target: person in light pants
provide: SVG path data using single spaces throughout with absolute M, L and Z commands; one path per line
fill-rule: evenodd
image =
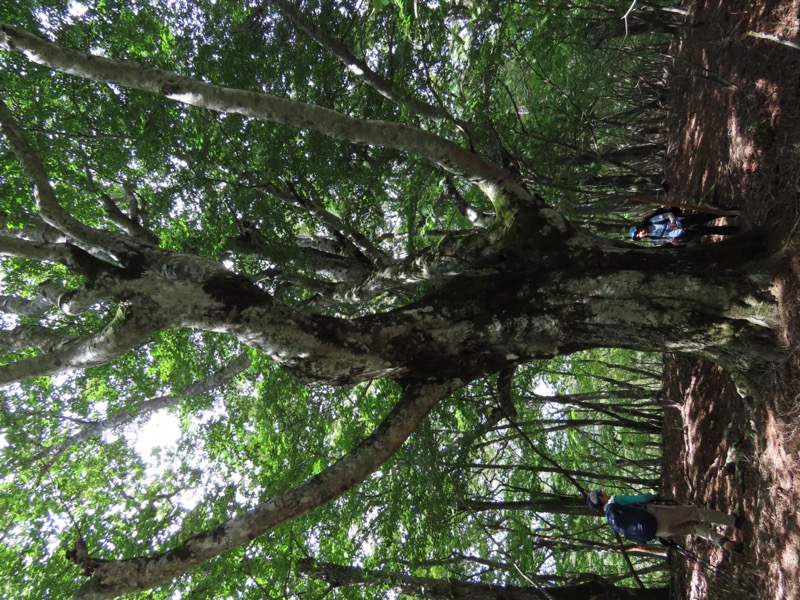
M 656 518 L 657 524 L 656 536 L 666 538 L 693 535 L 703 538 L 728 551 L 740 552 L 743 548 L 743 544 L 732 540 L 718 533 L 713 526 L 717 524 L 737 528 L 741 527 L 744 519 L 739 515 L 688 505 L 669 505 L 656 503 L 657 496 L 652 494 L 634 495 L 618 495 L 610 496 L 601 490 L 594 490 L 587 497 L 587 504 L 595 510 L 604 511 L 608 502 L 615 502 L 625 506 L 644 508 Z

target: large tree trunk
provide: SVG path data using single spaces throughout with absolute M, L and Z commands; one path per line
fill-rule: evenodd
M 444 375 L 467 380 L 529 360 L 596 347 L 615 347 L 696 354 L 714 360 L 740 374 L 776 358 L 771 328 L 775 302 L 759 293 L 769 283 L 770 259 L 759 258 L 762 243 L 755 236 L 697 248 L 645 248 L 605 241 L 568 224 L 558 212 L 549 208 L 510 173 L 450 141 L 424 131 L 393 123 L 355 119 L 324 108 L 247 91 L 220 87 L 127 61 L 113 60 L 66 49 L 7 24 L 0 25 L 0 45 L 42 65 L 91 80 L 118 83 L 203 108 L 314 129 L 335 138 L 361 144 L 375 144 L 420 154 L 447 170 L 479 185 L 496 208 L 496 220 L 490 232 L 466 237 L 446 250 L 408 258 L 422 264 L 421 272 L 434 273 L 440 287 L 413 304 L 396 311 L 349 321 L 309 316 L 280 305 L 256 287 L 221 273 L 220 266 L 172 256 L 135 247 L 118 236 L 86 227 L 64 211 L 50 188 L 42 165 L 14 127 L 7 123 L 3 127 L 34 185 L 42 218 L 88 248 L 140 261 L 144 257 L 159 275 L 174 279 L 176 272 L 203 286 L 204 295 L 217 303 L 196 301 L 177 325 L 224 331 L 261 350 L 305 380 L 344 383 L 383 377 L 424 377 Z M 443 276 L 433 265 L 447 264 L 453 253 L 476 263 L 468 273 L 460 267 Z
M 416 303 L 392 313 L 361 318 L 354 323 L 361 338 L 390 364 L 403 365 L 403 371 L 418 375 L 447 374 L 470 378 L 498 371 L 513 364 L 598 347 L 612 347 L 691 354 L 716 360 L 734 373 L 744 374 L 778 357 L 774 336 L 775 302 L 764 290 L 777 261 L 763 251 L 762 241 L 754 236 L 693 248 L 639 248 L 598 242 L 584 246 L 585 238 L 578 236 L 551 253 L 524 260 L 524 248 L 492 274 L 455 278 Z
M 566 245 L 532 263 L 513 256 L 486 275 L 454 277 L 413 304 L 388 312 L 349 320 L 312 315 L 280 303 L 244 277 L 237 276 L 204 259 L 153 249 L 143 250 L 130 268 L 104 267 L 87 255 L 73 262 L 81 270 L 94 269 L 93 279 L 84 291 L 62 301 L 62 306 L 80 305 L 82 295 L 124 303 L 120 315 L 98 334 L 64 343 L 56 352 L 0 367 L 0 383 L 103 363 L 140 345 L 153 332 L 171 326 L 224 332 L 261 351 L 305 381 L 344 384 L 384 377 L 423 380 L 433 377 L 455 378 L 464 382 L 529 361 L 601 346 L 691 354 L 716 360 L 735 374 L 746 375 L 778 357 L 773 334 L 774 305 L 762 291 L 775 260 L 769 257 L 753 258 L 761 243 L 753 237 L 698 248 L 654 249 L 623 248 L 601 243 L 586 247 Z

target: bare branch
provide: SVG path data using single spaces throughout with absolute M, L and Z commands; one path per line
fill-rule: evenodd
M 318 218 L 329 231 L 337 236 L 337 240 L 303 237 L 298 243 L 306 252 L 318 256 L 314 261 L 305 261 L 310 265 L 318 267 L 331 261 L 346 261 L 350 264 L 345 270 L 355 272 L 356 278 L 360 279 L 366 275 L 367 262 L 370 268 L 379 268 L 387 265 L 393 260 L 362 234 L 352 227 L 346 224 L 337 216 L 325 209 L 319 199 L 312 199 L 299 192 L 294 186 L 290 184 L 291 192 L 284 191 L 270 184 L 262 184 L 258 186 L 260 192 L 296 207 L 305 212 Z M 353 275 L 341 274 L 333 278 L 340 280 L 354 280 Z M 302 259 L 298 263 L 305 263 Z
M 72 247 L 67 244 L 50 243 L 29 241 L 22 239 L 0 235 L 0 256 L 11 256 L 35 260 L 67 263 L 72 260 Z
M 746 35 L 756 38 L 764 39 L 784 45 L 795 49 L 800 50 L 800 44 L 797 43 L 790 40 L 783 39 L 782 37 L 776 34 L 759 32 L 752 31 L 748 31 Z
M 17 315 L 37 318 L 43 315 L 58 304 L 58 298 L 68 291 L 61 284 L 47 280 L 36 287 L 37 296 L 33 298 L 26 298 L 15 296 L 0 296 L 0 312 L 12 313 Z
M 21 325 L 11 330 L 0 331 L 0 354 L 7 354 L 21 349 L 34 348 L 43 352 L 53 352 L 76 339 L 73 335 L 63 333 L 37 325 Z
M 518 412 L 512 398 L 511 384 L 517 367 L 510 367 L 499 372 L 497 383 L 497 403 L 504 416 L 510 420 L 517 417 Z
M 369 239 L 354 228 L 346 224 L 337 216 L 326 210 L 320 200 L 309 198 L 301 194 L 294 185 L 290 184 L 291 194 L 286 194 L 270 185 L 267 191 L 271 194 L 298 207 L 321 220 L 332 231 L 339 234 L 346 241 L 360 254 L 366 257 L 374 267 L 384 266 L 390 262 L 391 258 L 373 244 Z
M 8 228 L 8 222 L 7 215 L 0 213 L 0 236 L 9 237 L 35 242 L 42 242 L 54 244 L 60 244 L 69 243 L 73 241 L 70 237 L 57 229 L 47 224 L 37 216 L 29 215 L 24 215 L 24 219 L 30 223 L 25 226 L 20 228 Z
M 158 245 L 158 239 L 149 231 L 140 225 L 137 221 L 123 213 L 119 208 L 114 200 L 107 194 L 101 194 L 100 199 L 108 220 L 116 225 L 131 237 L 151 245 Z M 136 205 L 135 204 L 135 199 L 130 200 Z
M 446 177 L 446 187 L 456 206 L 460 213 L 471 222 L 474 226 L 487 228 L 495 221 L 492 216 L 484 214 L 481 210 L 473 206 L 466 201 L 461 194 L 450 177 Z

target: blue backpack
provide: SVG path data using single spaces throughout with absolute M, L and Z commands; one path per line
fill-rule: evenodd
M 629 540 L 644 544 L 656 537 L 657 527 L 657 519 L 645 509 L 621 505 L 611 501 L 606 507 L 606 517 L 609 524 L 614 530 Z

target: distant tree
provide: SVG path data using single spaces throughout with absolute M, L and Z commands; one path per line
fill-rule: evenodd
M 317 563 L 308 561 L 301 564 L 300 569 L 305 576 L 320 579 L 335 588 L 355 585 L 368 587 L 373 586 L 387 587 L 407 596 L 432 599 L 481 600 L 538 600 L 542 598 L 551 598 L 561 600 L 580 600 L 588 598 L 599 600 L 656 600 L 669 598 L 669 589 L 639 588 L 618 587 L 600 577 L 589 577 L 589 581 L 559 586 L 545 585 L 528 587 L 495 585 L 448 579 L 439 579 L 428 577 L 418 577 L 397 573 L 388 573 L 381 571 L 365 571 L 359 568 Z

